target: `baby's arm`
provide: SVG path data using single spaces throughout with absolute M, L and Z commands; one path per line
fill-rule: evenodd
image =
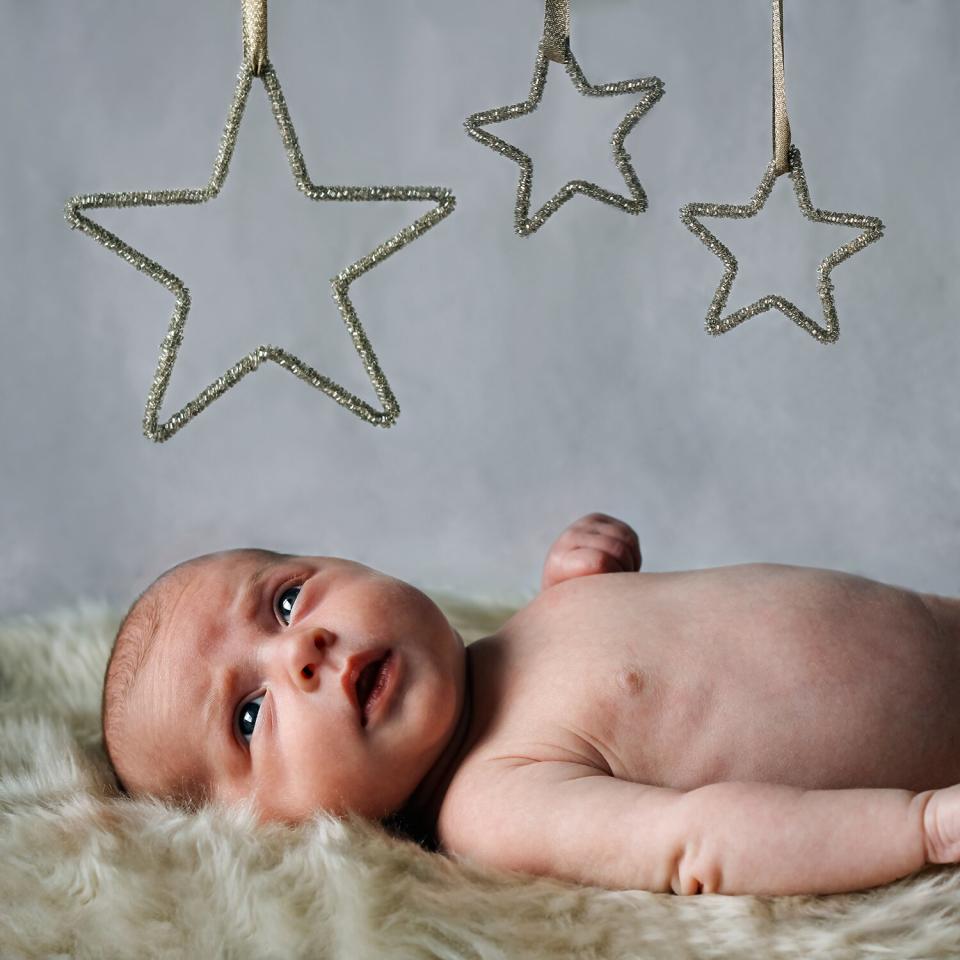
M 776 895 L 833 893 L 863 889 L 889 883 L 931 864 L 960 861 L 960 787 L 919 793 L 896 789 L 805 790 L 776 784 L 748 782 L 717 782 L 685 793 L 612 778 L 592 768 L 570 763 L 508 761 L 495 776 L 488 769 L 482 781 L 468 786 L 448 814 L 445 843 L 455 851 L 503 868 L 615 889 L 642 889 L 656 892 Z
M 865 889 L 885 884 L 919 870 L 931 860 L 926 840 L 925 811 L 935 791 L 920 793 L 896 789 L 805 790 L 776 784 L 729 782 L 708 785 L 684 795 L 688 833 L 673 881 L 674 893 L 827 894 Z
M 642 561 L 638 537 L 635 531 L 625 523 L 602 513 L 591 513 L 570 525 L 551 546 L 544 565 L 541 590 L 563 581 L 578 577 L 603 573 L 639 571 Z

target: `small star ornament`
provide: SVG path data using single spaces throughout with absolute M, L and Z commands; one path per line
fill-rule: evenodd
M 558 53 L 558 45 L 552 33 L 548 6 L 548 21 L 544 37 L 540 44 L 529 95 L 526 101 L 479 112 L 468 117 L 464 124 L 467 133 L 474 139 L 517 163 L 520 167 L 515 210 L 515 230 L 519 236 L 526 237 L 538 230 L 558 208 L 577 193 L 611 205 L 631 214 L 638 214 L 647 210 L 647 197 L 624 146 L 625 138 L 640 120 L 664 94 L 664 81 L 654 77 L 593 85 L 585 77 L 565 38 Z M 575 180 L 568 182 L 531 217 L 530 202 L 533 177 L 533 160 L 522 150 L 482 128 L 486 125 L 506 121 L 531 113 L 540 103 L 544 92 L 550 58 L 562 62 L 577 91 L 586 96 L 614 96 L 633 93 L 643 93 L 643 97 L 628 113 L 613 133 L 612 141 L 614 161 L 628 188 L 629 196 L 615 193 L 589 181 Z
M 685 205 L 680 212 L 682 222 L 722 260 L 726 269 L 712 301 L 706 320 L 706 331 L 713 335 L 726 333 L 745 320 L 771 309 L 777 309 L 821 343 L 833 343 L 839 338 L 839 326 L 833 296 L 831 274 L 834 267 L 882 236 L 884 227 L 877 217 L 859 214 L 839 213 L 815 209 L 811 203 L 799 149 L 793 144 L 786 99 L 783 21 L 783 0 L 771 0 L 772 80 L 772 127 L 773 157 L 752 200 L 744 205 L 693 203 Z M 737 259 L 700 221 L 699 217 L 747 218 L 755 216 L 764 205 L 771 192 L 776 178 L 785 173 L 789 174 L 801 210 L 806 218 L 814 222 L 848 226 L 863 230 L 860 235 L 837 249 L 821 262 L 818 269 L 818 289 L 823 309 L 824 325 L 818 324 L 787 299 L 777 295 L 767 295 L 727 316 L 722 317 L 738 268 Z
M 748 218 L 755 216 L 763 207 L 771 192 L 776 178 L 776 159 L 772 159 L 751 201 L 743 205 L 716 204 L 703 202 L 686 204 L 681 210 L 681 220 L 725 265 L 725 272 L 715 293 L 706 320 L 706 331 L 714 336 L 725 333 L 749 318 L 772 309 L 778 310 L 823 344 L 835 342 L 839 335 L 839 325 L 833 296 L 832 269 L 882 236 L 884 227 L 877 217 L 853 213 L 838 213 L 814 208 L 811 202 L 799 149 L 792 144 L 788 154 L 789 174 L 801 210 L 806 218 L 814 222 L 848 226 L 862 230 L 859 236 L 838 248 L 822 261 L 818 268 L 818 290 L 823 309 L 824 325 L 817 323 L 786 298 L 778 295 L 768 295 L 726 316 L 722 317 L 738 270 L 738 262 L 729 249 L 700 221 L 699 217 Z
M 400 409 L 348 295 L 351 283 L 426 232 L 454 211 L 455 198 L 449 190 L 437 187 L 403 186 L 320 186 L 310 180 L 277 76 L 265 53 L 265 2 L 246 1 L 245 5 L 261 19 L 249 18 L 249 31 L 258 31 L 260 42 L 254 55 L 248 53 L 239 77 L 211 179 L 203 188 L 79 195 L 66 202 L 66 222 L 87 234 L 175 294 L 175 305 L 166 336 L 161 343 L 157 367 L 147 397 L 143 421 L 144 436 L 158 442 L 166 441 L 223 393 L 269 359 L 328 396 L 366 422 L 385 427 L 394 425 Z M 311 200 L 339 202 L 374 201 L 430 201 L 434 207 L 332 279 L 333 297 L 381 405 L 376 408 L 279 346 L 260 345 L 246 355 L 164 422 L 158 416 L 182 340 L 190 306 L 190 293 L 181 279 L 86 216 L 84 210 L 203 203 L 216 197 L 226 179 L 245 105 L 255 75 L 264 83 L 298 189 Z M 249 46 L 247 18 L 245 22 L 245 46 Z

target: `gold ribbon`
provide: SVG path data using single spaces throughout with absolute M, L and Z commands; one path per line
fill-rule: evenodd
M 569 58 L 570 40 L 570 21 L 569 0 L 546 0 L 543 44 L 545 57 L 555 62 L 566 64 Z
M 242 0 L 244 58 L 256 76 L 260 76 L 267 61 L 267 0 Z
M 783 30 L 783 0 L 773 0 L 773 31 L 773 150 L 776 176 L 789 172 L 790 166 L 788 155 L 791 144 L 791 133 L 787 110 L 785 84 Z

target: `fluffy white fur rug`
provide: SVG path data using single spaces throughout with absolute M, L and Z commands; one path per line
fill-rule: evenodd
M 37 618 L 0 621 L 0 956 L 6 958 L 82 957 L 303 958 L 473 958 L 477 960 L 659 958 L 960 958 L 960 869 L 935 867 L 894 884 L 862 893 L 818 898 L 684 897 L 636 892 L 613 892 L 487 870 L 425 851 L 370 824 L 322 817 L 300 828 L 258 828 L 241 814 L 210 809 L 196 815 L 116 796 L 101 748 L 98 714 L 102 672 L 119 616 L 102 606 L 90 605 Z M 506 610 L 444 601 L 443 605 L 468 640 L 496 628 Z

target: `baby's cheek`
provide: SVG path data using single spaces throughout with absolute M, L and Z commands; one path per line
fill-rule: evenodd
M 311 786 L 302 775 L 293 774 L 288 782 L 284 783 L 277 781 L 265 788 L 261 787 L 251 792 L 250 798 L 258 811 L 258 819 L 262 822 L 280 822 L 292 824 L 300 823 L 308 819 L 315 813 L 326 808 L 322 798 L 317 796 Z

